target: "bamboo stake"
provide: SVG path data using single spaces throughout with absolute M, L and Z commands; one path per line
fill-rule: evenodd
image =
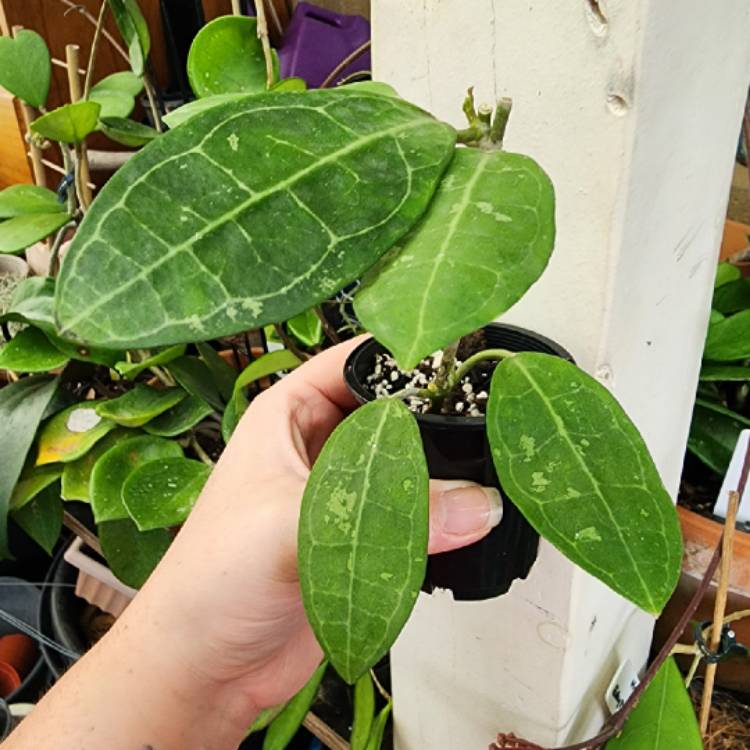
M 77 161 L 75 166 L 76 176 L 76 185 L 82 210 L 86 211 L 92 200 L 92 192 L 89 187 L 90 175 L 85 143 L 75 144 L 75 150 Z M 79 101 L 82 95 L 80 77 L 78 72 L 79 68 L 79 45 L 68 44 L 66 48 L 66 57 L 68 81 L 71 103 L 75 103 Z
M 27 104 L 19 99 L 18 102 L 20 107 L 25 133 L 25 138 L 29 146 L 28 154 L 31 161 L 34 182 L 37 186 L 46 187 L 46 175 L 43 164 L 41 149 L 36 145 L 31 137 L 30 130 L 30 124 L 36 117 L 33 109 Z M 14 37 L 24 28 L 19 25 L 14 25 L 12 31 Z
M 233 15 L 242 15 L 241 4 L 240 0 L 231 0 L 232 12 Z
M 46 167 L 53 171 L 62 175 L 67 174 L 65 169 L 56 163 L 43 158 L 41 163 Z M 88 182 L 88 187 L 93 190 L 95 188 L 95 184 L 92 182 Z M 31 155 L 27 151 L 27 155 Z
M 729 503 L 723 532 L 722 545 L 722 558 L 714 609 L 710 645 L 711 651 L 716 651 L 720 643 L 726 607 L 733 549 L 737 512 L 740 500 L 739 491 L 731 491 L 729 495 Z M 700 713 L 700 725 L 701 735 L 705 737 L 707 733 L 713 691 L 717 667 L 717 663 L 709 663 L 706 667 Z

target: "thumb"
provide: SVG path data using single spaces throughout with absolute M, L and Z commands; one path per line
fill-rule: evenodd
M 493 528 L 499 524 L 502 516 L 502 502 L 500 494 L 497 489 L 483 486 L 464 480 L 430 480 L 430 531 L 428 553 L 433 554 L 466 546 L 482 538 Z

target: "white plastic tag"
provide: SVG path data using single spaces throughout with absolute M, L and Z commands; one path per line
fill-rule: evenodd
M 750 428 L 741 432 L 714 507 L 714 514 L 721 517 L 726 518 L 730 490 L 737 490 L 750 435 Z M 738 522 L 750 522 L 750 480 L 740 500 L 737 518 Z
M 621 708 L 638 685 L 639 681 L 637 673 L 629 659 L 626 659 L 617 670 L 608 687 L 605 694 L 605 701 L 610 713 L 614 714 Z

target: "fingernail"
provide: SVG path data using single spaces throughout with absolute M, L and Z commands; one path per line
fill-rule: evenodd
M 440 503 L 442 514 L 442 527 L 446 533 L 456 536 L 468 536 L 498 526 L 502 517 L 502 502 L 500 494 L 497 489 L 467 482 L 456 482 L 454 487 L 443 491 L 440 497 Z

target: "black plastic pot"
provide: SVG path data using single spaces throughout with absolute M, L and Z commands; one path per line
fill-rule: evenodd
M 494 468 L 486 435 L 484 418 L 427 414 L 416 416 L 422 438 L 430 476 L 436 479 L 465 479 L 500 489 L 503 500 L 502 522 L 482 540 L 466 548 L 430 556 L 423 590 L 430 593 L 436 588 L 452 590 L 455 600 L 485 600 L 506 593 L 514 580 L 526 578 L 536 558 L 539 537 L 503 491 Z M 541 352 L 573 361 L 569 352 L 547 338 L 515 326 L 493 323 L 484 328 L 487 348 L 503 348 L 508 350 Z M 344 374 L 347 385 L 361 403 L 373 400 L 374 396 L 365 384 L 367 376 L 372 373 L 376 354 L 387 350 L 372 338 L 354 350 L 347 361 Z

